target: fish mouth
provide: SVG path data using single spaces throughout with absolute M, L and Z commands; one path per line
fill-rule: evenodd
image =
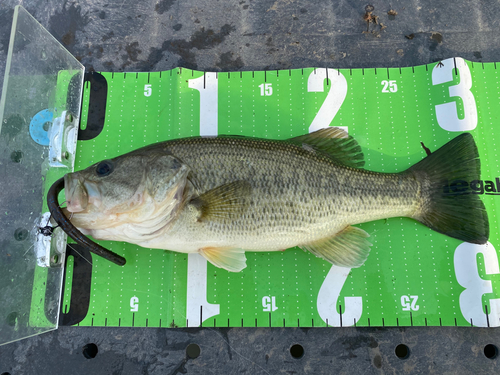
M 72 173 L 64 175 L 64 181 L 66 201 L 66 208 L 68 212 L 75 213 L 86 211 L 89 207 L 89 203 L 93 204 L 100 202 L 99 195 L 99 191 L 96 185 L 90 182 L 80 179 L 77 174 Z
M 73 174 L 66 174 L 64 177 L 64 187 L 66 199 L 66 207 L 69 212 L 75 213 L 84 211 L 88 205 L 88 193 L 82 181 L 78 177 Z
M 58 199 L 58 195 L 64 188 L 64 178 L 60 178 L 51 186 L 47 194 L 47 204 L 53 219 L 57 222 L 58 226 L 79 244 L 90 251 L 118 265 L 122 266 L 126 263 L 126 259 L 110 251 L 95 243 L 90 239 L 84 236 L 67 218 L 67 212 L 62 212 Z

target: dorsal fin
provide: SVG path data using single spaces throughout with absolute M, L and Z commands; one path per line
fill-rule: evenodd
M 361 148 L 355 139 L 342 129 L 335 127 L 328 127 L 311 133 L 292 138 L 286 141 L 307 149 L 306 145 L 313 149 L 310 151 L 318 151 L 328 156 L 337 163 L 354 168 L 360 168 L 364 166 L 364 157 Z

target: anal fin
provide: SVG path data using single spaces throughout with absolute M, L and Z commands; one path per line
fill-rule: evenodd
M 360 228 L 349 226 L 332 237 L 326 238 L 312 243 L 301 245 L 301 248 L 309 251 L 313 254 L 328 261 L 329 262 L 340 267 L 355 268 L 362 266 L 369 255 L 371 243 L 367 239 L 370 235 Z
M 215 247 L 206 247 L 199 250 L 199 253 L 204 257 L 211 263 L 217 267 L 225 269 L 231 272 L 238 272 L 242 270 L 246 267 L 246 260 L 245 251 L 241 249 L 230 248 L 222 247 L 219 248 Z

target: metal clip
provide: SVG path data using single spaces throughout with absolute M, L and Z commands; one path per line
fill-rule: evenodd
M 38 267 L 44 267 L 57 268 L 62 266 L 64 254 L 59 251 L 59 249 L 65 249 L 66 238 L 62 230 L 57 231 L 53 231 L 51 226 L 49 226 L 50 212 L 47 212 L 42 215 L 40 222 L 36 224 L 37 230 L 36 241 L 34 245 L 37 263 Z
M 75 156 L 78 131 L 78 122 L 76 116 L 67 111 L 63 111 L 61 116 L 54 119 L 50 131 L 49 140 L 50 138 L 49 151 L 49 163 L 51 167 L 65 167 L 72 169 Z

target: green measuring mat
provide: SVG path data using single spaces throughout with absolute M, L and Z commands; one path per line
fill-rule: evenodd
M 457 58 L 424 66 L 382 69 L 305 69 L 258 72 L 205 73 L 182 68 L 152 73 L 100 73 L 102 77 L 87 84 L 84 93 L 81 135 L 77 144 L 75 170 L 83 169 L 100 160 L 123 154 L 149 144 L 175 138 L 205 135 L 229 134 L 276 139 L 286 139 L 331 126 L 341 126 L 360 143 L 365 156 L 365 169 L 384 172 L 403 171 L 426 156 L 423 146 L 434 151 L 462 132 L 470 132 L 478 144 L 482 168 L 482 180 L 459 182 L 460 188 L 472 194 L 480 194 L 489 214 L 491 234 L 487 245 L 472 245 L 440 234 L 411 219 L 395 218 L 356 225 L 371 235 L 372 248 L 366 263 L 357 269 L 340 268 L 295 247 L 282 252 L 246 253 L 248 267 L 236 274 L 215 267 L 199 255 L 144 248 L 125 243 L 101 241 L 101 245 L 125 257 L 127 265 L 119 267 L 73 244 L 68 247 L 60 322 L 88 326 L 185 327 L 203 326 L 214 327 L 426 326 L 500 326 L 500 288 L 498 214 L 500 210 L 500 171 L 497 154 L 500 83 L 499 71 L 494 63 L 473 63 Z M 105 120 L 100 128 L 86 118 L 94 115 L 92 94 L 98 86 L 105 91 Z M 450 190 L 458 186 L 450 181 Z

